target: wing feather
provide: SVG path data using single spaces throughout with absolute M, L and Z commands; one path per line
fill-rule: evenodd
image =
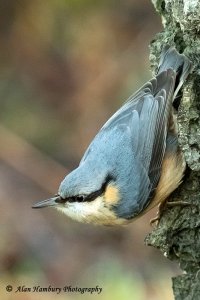
M 175 72 L 171 69 L 160 73 L 154 78 L 148 82 L 125 102 L 125 103 L 105 124 L 97 135 L 98 137 L 107 131 L 118 128 L 128 128 L 128 130 L 124 130 L 127 139 L 131 140 L 133 149 L 132 153 L 135 159 L 138 163 L 139 168 L 138 172 L 140 177 L 138 189 L 138 199 L 134 199 L 135 205 L 142 210 L 148 204 L 152 191 L 154 191 L 158 183 L 160 177 L 163 158 L 165 153 L 166 147 L 167 130 L 168 122 L 171 110 L 175 80 Z M 86 159 L 92 147 L 92 142 L 91 144 L 83 157 L 81 163 Z

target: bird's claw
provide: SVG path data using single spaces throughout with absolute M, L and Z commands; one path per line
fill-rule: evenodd
M 150 224 L 152 227 L 155 222 L 157 227 L 159 223 L 162 216 L 163 212 L 166 207 L 170 207 L 181 206 L 183 207 L 188 206 L 196 206 L 196 204 L 187 202 L 188 201 L 183 201 L 179 200 L 181 201 L 166 201 L 162 203 L 161 202 L 158 206 L 158 210 L 156 216 L 150 220 Z

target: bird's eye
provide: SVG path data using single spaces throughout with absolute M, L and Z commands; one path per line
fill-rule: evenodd
M 83 202 L 84 200 L 84 196 L 82 195 L 77 196 L 73 197 L 76 199 L 73 199 L 77 202 Z
M 82 195 L 72 196 L 67 198 L 67 202 L 80 202 L 78 203 L 85 202 L 90 202 L 96 199 L 96 198 L 104 193 L 108 184 L 110 181 L 115 179 L 112 175 L 108 175 L 102 185 L 100 189 L 91 193 L 87 195 Z
M 73 202 L 71 203 L 76 202 L 84 202 L 85 200 L 85 196 L 83 195 L 79 195 L 75 196 L 72 196 L 68 198 L 67 197 L 67 202 Z

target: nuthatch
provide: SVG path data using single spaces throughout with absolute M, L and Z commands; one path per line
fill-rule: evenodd
M 38 208 L 51 206 L 56 208 L 75 220 L 87 223 L 92 223 L 108 225 L 127 224 L 157 205 L 163 203 L 167 198 L 181 183 L 185 168 L 185 161 L 178 144 L 176 120 L 174 116 L 173 101 L 191 69 L 191 64 L 188 58 L 178 52 L 172 47 L 166 46 L 161 55 L 157 76 L 149 81 L 127 100 L 123 106 L 109 119 L 98 133 L 86 151 L 78 167 L 65 177 L 61 183 L 57 195 L 34 205 L 33 208 Z

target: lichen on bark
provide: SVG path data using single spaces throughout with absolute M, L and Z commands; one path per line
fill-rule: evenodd
M 170 198 L 170 201 L 185 201 L 191 203 L 191 205 L 185 206 L 177 206 L 165 209 L 163 213 L 158 227 L 149 234 L 146 238 L 146 243 L 161 250 L 166 257 L 172 260 L 176 260 L 180 263 L 180 268 L 184 271 L 183 274 L 172 279 L 173 285 L 174 296 L 176 300 L 200 299 L 200 1 L 196 0 L 152 0 L 157 12 L 161 15 L 162 21 L 164 28 L 163 32 L 159 33 L 152 42 L 150 48 L 151 49 L 150 58 L 152 68 L 155 72 L 158 63 L 161 50 L 165 44 L 174 45 L 178 51 L 183 52 L 189 57 L 193 65 L 193 71 L 184 85 L 182 91 L 182 97 L 178 112 L 179 138 L 179 144 L 185 156 L 187 164 L 187 169 L 183 183 L 173 194 Z

